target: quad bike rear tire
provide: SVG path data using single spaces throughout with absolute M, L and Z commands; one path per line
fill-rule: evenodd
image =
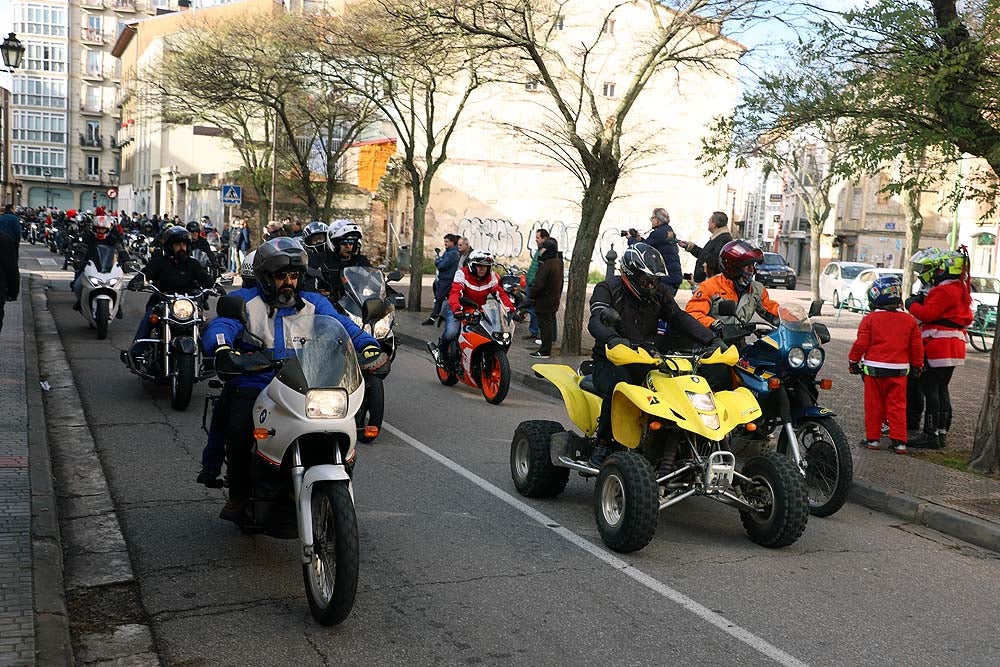
M 659 511 L 659 496 L 655 473 L 646 458 L 632 451 L 613 453 L 601 467 L 594 490 L 594 508 L 597 527 L 605 544 L 614 551 L 625 553 L 640 550 L 650 542 L 656 530 Z
M 747 483 L 743 482 L 743 497 L 749 501 L 753 497 L 761 499 L 767 511 L 755 512 L 740 509 L 741 521 L 751 541 L 768 548 L 780 548 L 793 544 L 803 533 L 809 517 L 809 505 L 803 477 L 792 461 L 784 455 L 772 451 L 748 460 L 741 473 L 758 483 L 750 489 L 746 489 Z
M 533 420 L 520 423 L 515 430 L 511 445 L 510 460 L 511 475 L 518 492 L 524 496 L 534 498 L 551 498 L 559 495 L 565 488 L 568 482 L 570 470 L 552 465 L 550 455 L 550 437 L 565 430 L 559 422 L 540 420 Z

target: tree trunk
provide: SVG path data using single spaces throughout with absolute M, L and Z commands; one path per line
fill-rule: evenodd
M 991 354 L 989 375 L 984 400 L 977 423 L 973 444 L 973 450 L 968 465 L 970 469 L 985 474 L 995 474 L 1000 472 L 1000 345 L 994 344 Z M 1000 334 L 1000 325 L 994 333 L 994 342 Z
M 820 221 L 810 220 L 810 281 L 812 296 L 812 300 L 819 300 L 820 250 L 820 243 L 825 219 Z
M 421 310 L 422 281 L 424 258 L 424 239 L 425 219 L 428 200 L 420 189 L 414 188 L 414 198 L 411 242 L 410 253 L 410 284 L 407 302 L 407 309 L 415 312 Z
M 905 255 L 901 266 L 903 270 L 902 289 L 904 300 L 912 293 L 913 273 L 908 267 L 909 258 L 917 251 L 920 243 L 923 222 L 923 218 L 920 209 L 920 190 L 915 188 L 907 191 L 905 197 L 908 215 L 908 220 L 905 232 Z
M 615 182 L 596 178 L 592 178 L 589 186 L 585 189 L 582 201 L 581 219 L 570 264 L 563 329 L 562 355 L 581 355 L 581 349 L 584 314 L 588 312 L 586 289 L 588 281 L 590 262 L 604 216 L 614 194 Z

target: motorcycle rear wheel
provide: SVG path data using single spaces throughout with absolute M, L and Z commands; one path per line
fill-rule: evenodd
M 95 324 L 97 332 L 97 336 L 99 340 L 103 340 L 107 338 L 110 319 L 109 304 L 107 300 L 99 299 L 96 304 Z
M 184 411 L 190 403 L 195 379 L 195 357 L 190 354 L 178 354 L 175 359 L 176 363 L 175 372 L 171 379 L 171 407 L 178 411 Z
M 345 620 L 352 610 L 357 590 L 359 566 L 359 542 L 355 510 L 347 482 L 320 482 L 313 486 L 312 496 L 313 554 L 311 562 L 302 565 L 305 589 L 311 613 L 318 623 L 327 626 L 335 625 Z
M 613 453 L 601 467 L 594 490 L 594 507 L 596 523 L 603 541 L 614 551 L 625 553 L 641 550 L 650 542 L 656 530 L 659 511 L 659 493 L 653 468 L 642 455 L 630 451 Z
M 836 513 L 846 502 L 853 480 L 853 460 L 847 438 L 840 426 L 833 418 L 819 420 L 803 419 L 795 430 L 802 456 L 806 464 L 804 483 L 808 499 L 810 513 L 815 516 L 826 517 Z M 791 457 L 782 433 L 782 453 Z
M 808 520 L 809 512 L 808 502 L 803 478 L 791 460 L 775 451 L 750 459 L 742 469 L 742 474 L 752 479 L 754 483 L 748 490 L 747 483 L 743 482 L 743 498 L 749 502 L 759 504 L 761 511 L 740 510 L 741 521 L 751 541 L 768 548 L 779 548 L 793 544 L 803 533 Z
M 457 375 L 440 366 L 436 366 L 436 373 L 439 380 L 444 386 L 452 386 L 456 384 L 459 379 Z
M 484 354 L 480 378 L 480 388 L 485 399 L 491 404 L 498 405 L 503 402 L 509 390 L 510 376 L 510 367 L 505 351 L 497 349 L 491 353 Z
M 381 428 L 384 415 L 384 387 L 382 378 L 373 375 L 366 377 L 366 388 L 364 402 L 356 417 L 356 424 L 359 429 L 358 440 L 364 443 L 371 443 L 378 436 L 366 437 L 363 432 L 364 426 L 375 426 Z

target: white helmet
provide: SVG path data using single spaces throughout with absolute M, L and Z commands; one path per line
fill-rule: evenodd
M 254 280 L 255 278 L 253 264 L 256 252 L 255 250 L 246 254 L 240 269 L 240 273 L 241 277 L 244 281 L 248 278 Z
M 327 245 L 331 252 L 336 253 L 341 240 L 352 239 L 359 243 L 362 237 L 362 232 L 359 226 L 350 220 L 340 219 L 331 223 L 328 230 Z
M 492 253 L 482 250 L 474 250 L 470 255 L 468 259 L 468 266 L 474 266 L 479 265 L 491 267 L 494 265 L 494 258 Z

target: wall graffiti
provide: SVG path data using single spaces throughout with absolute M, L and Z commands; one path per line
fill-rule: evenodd
M 486 250 L 500 257 L 515 257 L 521 254 L 524 244 L 524 238 L 518 226 L 510 220 L 472 217 L 474 218 L 464 218 L 459 222 L 458 233 L 469 239 L 470 246 L 476 249 Z

